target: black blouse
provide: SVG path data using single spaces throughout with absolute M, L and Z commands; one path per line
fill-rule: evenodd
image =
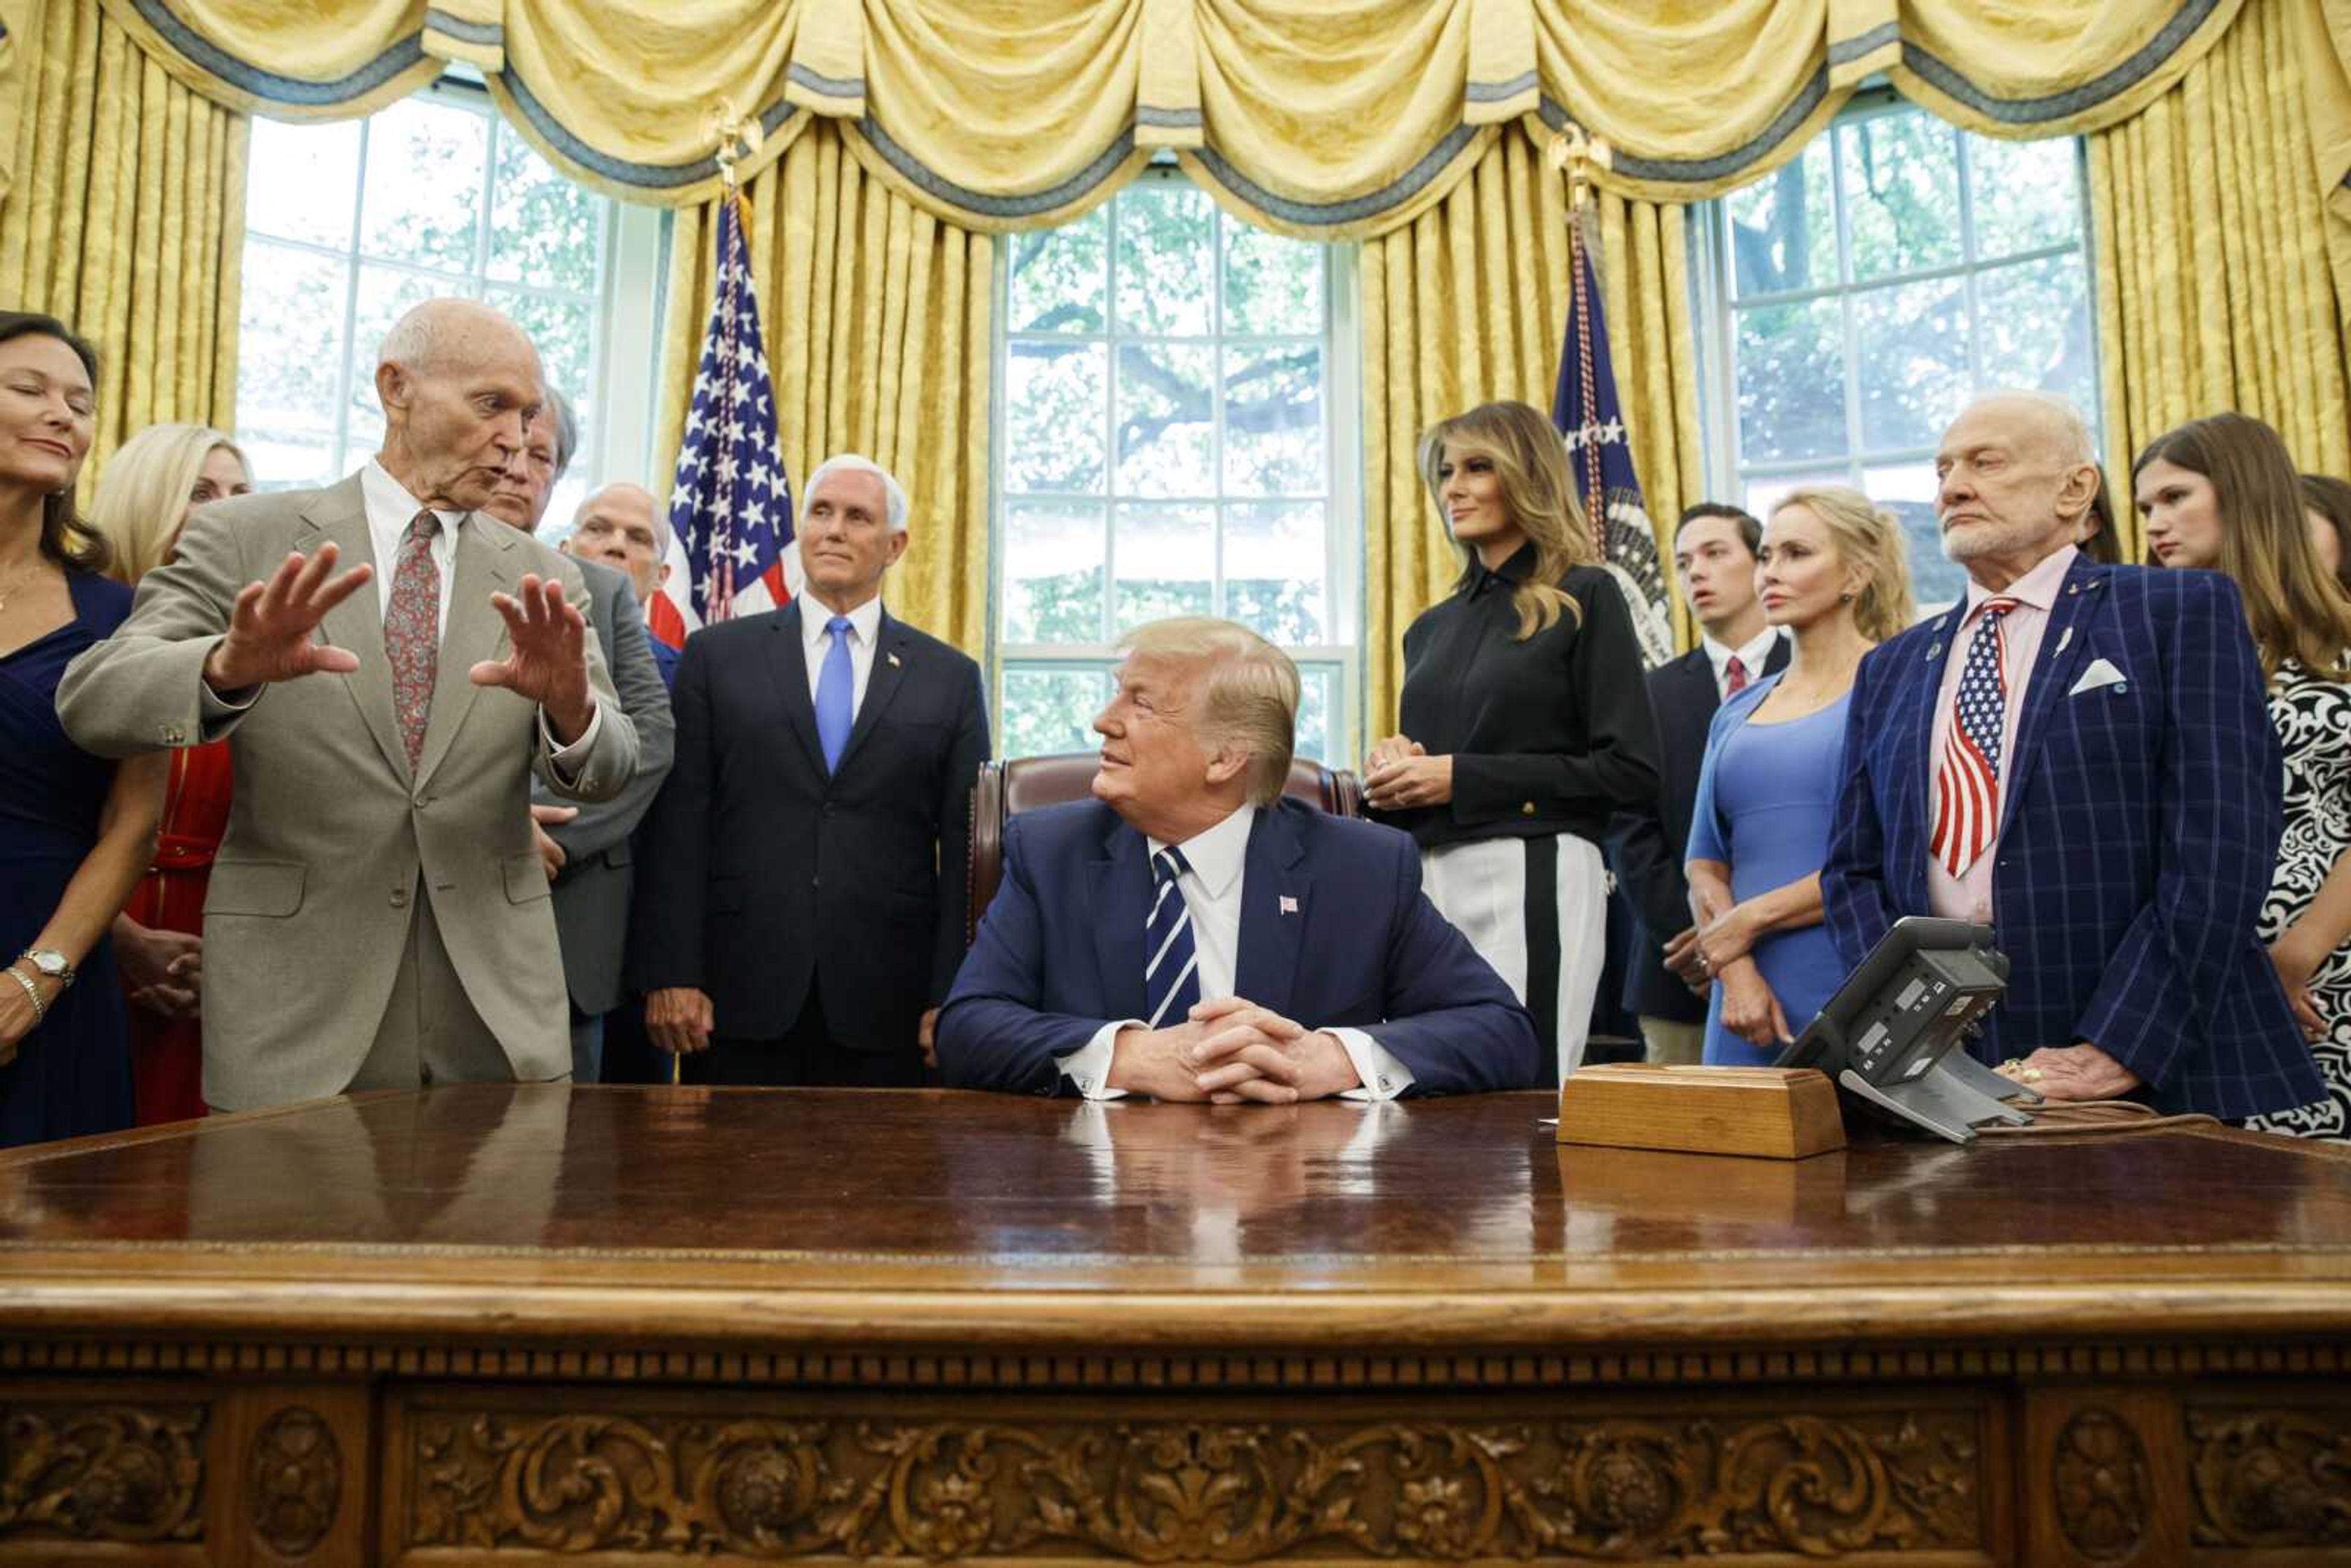
M 1536 550 L 1531 543 L 1493 572 L 1478 566 L 1468 586 L 1421 614 L 1404 635 L 1405 672 L 1400 700 L 1400 732 L 1434 755 L 1453 757 L 1452 798 L 1449 804 L 1380 814 L 1381 819 L 1409 831 L 1424 848 L 1486 839 L 1573 833 L 1599 844 L 1614 810 L 1653 806 L 1659 786 L 1659 745 L 1633 619 L 1613 576 L 1601 567 L 1573 567 L 1559 585 L 1582 609 L 1581 620 L 1569 612 L 1526 641 L 1515 641 L 1519 622 L 1510 590 L 1532 570 Z

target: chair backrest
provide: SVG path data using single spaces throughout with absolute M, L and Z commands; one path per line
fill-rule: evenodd
M 983 763 L 972 790 L 966 933 L 967 946 L 1001 882 L 1004 823 L 1013 815 L 1040 807 L 1087 799 L 1098 763 L 1098 755 L 1090 752 L 1023 758 Z M 1360 780 L 1350 770 L 1332 770 L 1306 758 L 1294 758 L 1284 794 L 1331 814 L 1361 818 L 1364 813 Z

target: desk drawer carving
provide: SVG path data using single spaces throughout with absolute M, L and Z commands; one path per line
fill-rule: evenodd
M 2351 1554 L 2351 1408 L 2339 1395 L 2327 1404 L 2306 1406 L 2196 1407 L 2187 1413 L 2194 1507 L 2194 1539 L 2199 1546 L 2245 1549 L 2326 1546 Z
M 429 1562 L 433 1550 L 625 1551 L 705 1557 L 1094 1557 L 1147 1563 L 1364 1557 L 1562 1559 L 1984 1552 L 1987 1561 L 1985 1407 L 1950 1402 L 1787 1414 L 1734 1403 L 1641 1415 L 1526 1406 L 1484 1415 L 1399 1410 L 1319 1419 L 1272 1410 L 1160 1412 L 1101 1400 L 986 1411 L 825 1401 L 653 1405 L 616 1397 L 587 1411 L 545 1400 L 451 1397 L 402 1407 L 392 1427 L 399 1543 Z
M 206 1409 L 196 1404 L 146 1405 L 91 1399 L 85 1401 L 8 1400 L 0 1404 L 0 1540 L 26 1537 L 101 1542 L 144 1543 L 194 1542 L 201 1539 Z

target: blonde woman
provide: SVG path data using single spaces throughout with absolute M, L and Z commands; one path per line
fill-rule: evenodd
M 1570 1075 L 1581 1060 L 1605 950 L 1606 887 L 1600 845 L 1613 811 L 1656 805 L 1658 745 L 1632 616 L 1611 574 L 1604 570 L 1574 490 L 1562 440 L 1544 415 L 1524 402 L 1493 402 L 1438 423 L 1418 443 L 1419 471 L 1463 563 L 1452 592 L 1406 630 L 1398 732 L 1372 747 L 1365 764 L 1367 800 L 1375 811 L 1418 841 L 1428 896 L 1500 974 L 1532 1017 L 1553 1083 Z
M 1820 871 L 1827 857 L 1851 689 L 1863 653 L 1909 625 L 1914 612 L 1899 520 L 1848 487 L 1811 486 L 1789 493 L 1771 511 L 1757 558 L 1758 588 L 1768 624 L 1788 628 L 1793 647 L 1788 666 L 1726 702 L 1713 721 L 1695 805 L 1686 865 L 1699 965 L 1712 981 L 1705 1053 L 1708 1065 L 1769 1063 L 1831 996 L 1845 971 L 1823 921 Z
M 200 1008 L 203 909 L 213 860 L 225 828 L 232 789 L 228 742 L 172 750 L 164 812 L 152 864 L 111 928 L 129 1011 L 136 1121 L 142 1125 L 203 1115 Z M 221 433 L 197 424 L 151 425 L 123 444 L 104 470 L 90 520 L 113 550 L 110 574 L 130 587 L 170 557 L 187 517 L 197 507 L 252 490 L 252 475 L 240 450 Z

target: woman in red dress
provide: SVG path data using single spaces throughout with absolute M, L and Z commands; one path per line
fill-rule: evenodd
M 203 1115 L 201 1009 L 203 912 L 210 869 L 226 824 L 232 785 L 227 742 L 174 750 L 155 861 L 111 928 L 129 1009 L 136 1120 L 141 1125 Z M 103 471 L 90 520 L 114 548 L 113 575 L 134 588 L 144 572 L 168 559 L 188 515 L 198 506 L 252 490 L 251 473 L 240 450 L 219 432 L 204 426 L 174 423 L 149 426 L 120 447 Z

